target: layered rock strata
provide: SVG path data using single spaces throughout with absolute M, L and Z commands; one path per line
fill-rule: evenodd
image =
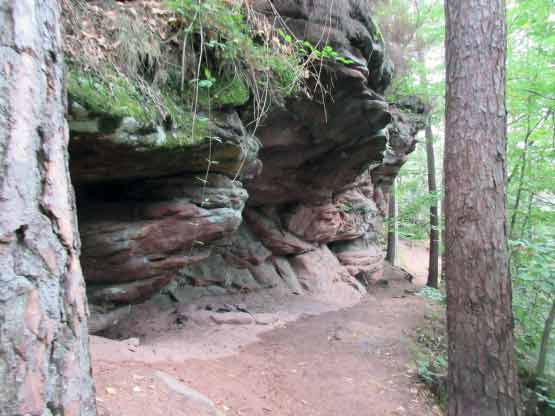
M 167 295 L 184 303 L 201 296 L 276 287 L 291 293 L 306 293 L 331 301 L 338 296 L 360 297 L 367 282 L 380 277 L 384 255 L 380 242 L 389 186 L 415 145 L 415 136 L 422 123 L 419 106 L 389 106 L 382 95 L 391 78 L 391 69 L 384 55 L 383 41 L 364 2 L 353 0 L 338 0 L 331 12 L 326 1 L 254 1 L 254 10 L 272 20 L 278 12 L 284 29 L 316 45 L 324 42 L 352 63 L 330 61 L 318 63 L 318 81 L 311 82 L 309 94 L 290 99 L 282 106 L 272 109 L 254 133 L 243 127 L 250 121 L 248 107 L 213 112 L 206 138 L 175 146 L 174 133 L 161 126 L 146 126 L 129 117 L 118 118 L 89 113 L 82 103 L 70 104 L 70 146 L 72 179 L 76 188 L 82 244 L 82 262 L 92 303 L 126 304 L 144 301 L 164 288 Z

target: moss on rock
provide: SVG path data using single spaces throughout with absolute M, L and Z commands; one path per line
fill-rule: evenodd
M 163 129 L 164 140 L 149 141 L 151 145 L 172 148 L 197 144 L 208 135 L 208 120 L 204 117 L 191 113 L 175 94 L 140 86 L 141 82 L 134 82 L 123 75 L 117 73 L 115 69 L 106 69 L 102 72 L 84 71 L 70 64 L 68 79 L 68 93 L 70 100 L 77 103 L 87 111 L 87 118 L 94 120 L 99 130 L 111 133 L 121 128 L 123 120 L 135 120 L 136 124 L 133 134 L 142 130 Z M 76 120 L 72 124 L 76 126 L 80 122 Z M 91 128 L 89 121 L 87 126 L 82 127 Z M 129 129 L 123 129 L 127 134 Z

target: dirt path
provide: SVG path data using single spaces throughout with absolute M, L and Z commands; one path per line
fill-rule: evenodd
M 367 416 L 406 415 L 423 416 L 439 414 L 418 384 L 412 369 L 411 336 L 424 317 L 427 302 L 412 293 L 415 287 L 402 280 L 392 280 L 388 287 L 377 287 L 357 306 L 301 318 L 259 335 L 259 341 L 239 348 L 238 352 L 217 358 L 180 360 L 178 355 L 156 358 L 156 341 L 149 341 L 147 347 L 153 347 L 151 355 L 134 354 L 132 345 L 124 355 L 114 350 L 112 354 L 93 343 L 94 370 L 101 416 L 163 416 L 189 416 L 220 415 L 241 416 Z M 239 331 L 243 325 L 221 325 L 223 331 Z M 181 345 L 186 349 L 187 339 L 180 338 Z M 171 348 L 180 348 L 175 339 Z

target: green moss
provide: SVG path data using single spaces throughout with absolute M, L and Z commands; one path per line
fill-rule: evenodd
M 214 90 L 212 92 L 212 98 L 216 106 L 225 106 L 229 105 L 238 106 L 245 104 L 249 99 L 249 89 L 245 82 L 238 77 L 235 77 L 228 81 L 224 80 L 216 83 Z
M 126 78 L 117 76 L 115 73 L 109 72 L 101 76 L 92 72 L 87 72 L 76 69 L 70 69 L 68 79 L 68 93 L 71 98 L 83 105 L 90 111 L 94 113 L 105 114 L 116 117 L 121 117 L 130 116 L 144 123 L 152 123 L 157 117 L 156 111 L 153 105 L 146 100 L 141 92 Z
M 194 121 L 192 114 L 181 98 L 171 92 L 157 90 L 138 82 L 134 82 L 110 69 L 105 70 L 101 73 L 83 70 L 70 65 L 68 80 L 68 93 L 71 99 L 76 101 L 92 113 L 104 116 L 102 120 L 114 120 L 125 117 L 131 117 L 147 126 L 165 125 L 166 129 L 167 139 L 162 147 L 173 149 L 180 146 L 189 146 L 200 142 L 208 135 L 208 121 L 205 117 L 197 116 Z
M 209 120 L 204 117 L 198 117 L 193 121 L 191 116 L 188 121 L 188 125 L 184 125 L 179 129 L 168 135 L 166 141 L 162 147 L 170 150 L 196 145 L 207 139 L 209 128 Z
M 294 58 L 282 56 L 283 57 L 273 57 L 269 58 L 268 63 L 275 80 L 274 84 L 277 88 L 285 96 L 293 95 L 299 92 L 301 88 L 302 68 Z
M 385 41 L 382 33 L 378 25 L 372 20 L 370 22 L 371 26 L 370 30 L 370 34 L 375 42 L 377 42 L 383 45 L 385 45 Z

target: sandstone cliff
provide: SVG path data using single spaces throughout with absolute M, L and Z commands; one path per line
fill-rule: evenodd
M 275 30 L 319 48 L 326 46 L 341 59 L 322 59 L 312 62 L 312 71 L 304 78 L 305 89 L 272 101 L 260 119 L 256 117 L 253 89 L 245 102 L 195 108 L 193 116 L 203 123 L 203 130 L 187 140 L 176 141 L 180 129 L 163 119 L 139 117 L 130 110 L 113 113 L 93 107 L 78 82 L 71 90 L 69 106 L 71 173 L 76 192 L 82 245 L 82 261 L 90 302 L 114 305 L 141 302 L 160 292 L 185 303 L 201 296 L 276 287 L 295 293 L 307 293 L 330 301 L 337 296 L 361 297 L 368 282 L 379 278 L 383 265 L 382 226 L 390 184 L 416 143 L 415 136 L 422 123 L 417 105 L 387 103 L 383 95 L 393 75 L 381 34 L 373 21 L 366 1 L 338 0 L 330 10 L 328 2 L 300 0 L 259 1 L 248 5 L 248 9 L 259 21 L 272 22 Z M 91 5 L 101 11 L 109 2 L 97 1 Z

